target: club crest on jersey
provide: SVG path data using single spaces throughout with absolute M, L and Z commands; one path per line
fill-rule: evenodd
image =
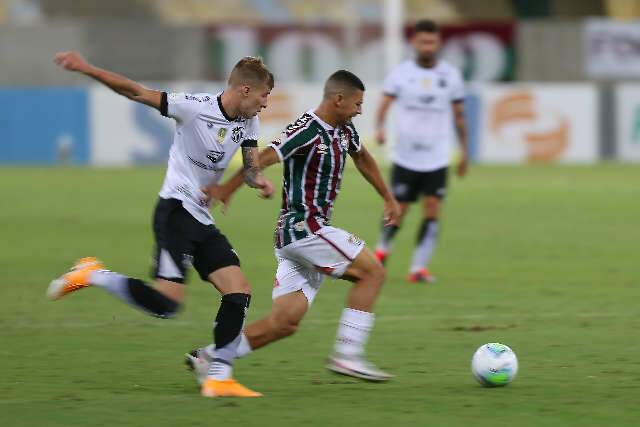
M 235 127 L 232 131 L 231 137 L 232 143 L 233 141 L 236 145 L 242 141 L 244 134 L 244 128 L 242 127 Z
M 224 158 L 225 152 L 223 151 L 209 150 L 206 156 L 212 163 L 216 163 L 220 161 Z
M 219 144 L 223 144 L 227 133 L 227 129 L 225 128 L 220 128 L 218 132 L 217 139 Z
M 348 136 L 344 133 L 342 133 L 340 137 L 340 143 L 343 149 L 347 149 L 348 147 L 349 141 Z

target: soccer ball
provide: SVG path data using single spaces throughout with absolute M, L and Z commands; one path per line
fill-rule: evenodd
M 486 387 L 498 387 L 508 385 L 516 376 L 518 369 L 518 361 L 515 353 L 508 346 L 498 343 L 489 343 L 483 345 L 477 349 L 473 356 L 471 364 L 471 369 L 474 376 L 479 383 Z

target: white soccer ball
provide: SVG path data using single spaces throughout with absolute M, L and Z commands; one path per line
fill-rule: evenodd
M 518 361 L 515 353 L 508 346 L 498 343 L 489 343 L 481 346 L 477 349 L 473 356 L 471 364 L 471 369 L 474 376 L 479 383 L 486 387 L 498 387 L 508 385 L 515 377 L 518 371 Z

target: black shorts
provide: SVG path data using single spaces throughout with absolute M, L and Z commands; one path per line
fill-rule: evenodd
M 391 175 L 391 185 L 393 194 L 399 202 L 415 202 L 420 194 L 427 196 L 431 196 L 443 199 L 446 195 L 448 168 L 444 167 L 433 171 L 425 172 L 413 171 L 394 164 Z
M 225 236 L 213 225 L 205 225 L 196 220 L 183 206 L 181 201 L 174 199 L 167 199 L 159 198 L 155 209 L 153 224 L 156 247 L 154 253 L 152 277 L 183 283 L 186 279 L 186 271 L 189 265 L 193 266 L 204 281 L 213 272 L 223 267 L 240 265 L 239 258 Z

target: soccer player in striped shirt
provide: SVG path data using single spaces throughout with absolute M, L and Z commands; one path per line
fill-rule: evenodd
M 332 226 L 330 222 L 335 201 L 340 190 L 347 154 L 351 157 L 360 173 L 376 190 L 384 201 L 384 213 L 387 223 L 394 224 L 399 214 L 399 206 L 384 182 L 375 161 L 361 142 L 351 119 L 360 113 L 365 87 L 360 79 L 349 71 L 340 70 L 332 74 L 325 84 L 323 102 L 314 110 L 308 111 L 286 128 L 281 137 L 260 153 L 260 166 L 264 168 L 279 162 L 283 163 L 282 207 L 275 231 L 275 254 L 278 264 L 272 296 L 273 304 L 270 314 L 246 327 L 237 350 L 237 357 L 244 356 L 256 349 L 293 334 L 309 308 L 326 276 L 348 280 L 353 283 L 340 322 L 333 354 L 329 359 L 327 367 L 334 372 L 374 381 L 386 381 L 392 376 L 377 368 L 364 358 L 364 348 L 374 322 L 374 304 L 385 280 L 385 269 L 361 240 L 343 229 Z M 202 380 L 211 356 L 210 347 L 196 350 L 189 355 L 187 360 Z M 228 203 L 230 196 L 243 182 L 239 172 L 229 182 L 211 191 L 221 202 Z

